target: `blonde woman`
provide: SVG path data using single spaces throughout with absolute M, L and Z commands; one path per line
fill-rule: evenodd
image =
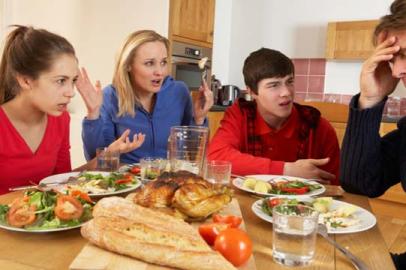
M 138 162 L 143 156 L 166 157 L 167 143 L 170 127 L 181 125 L 207 125 L 206 115 L 213 104 L 213 96 L 206 84 L 200 88 L 200 97 L 193 105 L 189 91 L 185 83 L 174 79 L 168 75 L 168 59 L 169 41 L 164 37 L 151 30 L 142 30 L 130 34 L 124 43 L 119 53 L 114 72 L 113 83 L 102 90 L 98 82 L 93 88 L 84 68 L 76 86 L 85 100 L 89 112 L 83 122 L 83 139 L 86 157 L 87 159 L 94 157 L 96 148 L 108 145 L 127 129 L 131 130 L 130 136 L 136 136 L 140 134 L 145 134 L 145 142 L 137 149 L 121 156 L 121 161 L 127 163 Z

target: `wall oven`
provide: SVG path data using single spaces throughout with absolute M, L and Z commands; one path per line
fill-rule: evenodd
M 172 46 L 172 53 L 171 57 L 172 67 L 171 71 L 172 75 L 176 80 L 180 80 L 185 82 L 189 88 L 190 91 L 198 90 L 201 84 L 201 76 L 202 72 L 199 68 L 198 64 L 200 59 L 204 57 L 208 57 L 208 61 L 206 62 L 207 70 L 207 81 L 210 89 L 211 69 L 211 65 L 212 49 L 184 43 L 175 41 L 173 41 Z

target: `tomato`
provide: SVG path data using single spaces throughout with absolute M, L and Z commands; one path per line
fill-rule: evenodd
M 283 187 L 282 186 L 281 191 L 289 193 L 298 194 L 304 194 L 308 192 L 309 190 L 310 189 L 306 186 L 298 188 L 288 187 Z
M 94 203 L 93 202 L 89 195 L 86 193 L 76 189 L 75 190 L 71 190 L 69 193 L 70 195 L 74 197 L 78 197 L 90 203 Z
M 282 203 L 283 201 L 283 199 L 281 198 L 269 198 L 267 201 L 268 206 L 271 208 L 272 208 Z
M 206 223 L 199 226 L 199 233 L 202 237 L 209 245 L 213 245 L 216 238 L 219 233 L 223 230 L 227 229 L 229 226 L 229 224 L 213 223 Z
M 36 218 L 35 211 L 36 210 L 36 206 L 34 205 L 30 205 L 24 202 L 24 199 L 20 200 L 15 200 L 12 204 L 7 214 L 7 221 L 11 226 L 18 227 L 22 227 L 26 225 L 29 225 L 35 222 Z
M 131 183 L 132 181 L 132 179 L 130 178 L 125 178 L 123 179 L 119 179 L 115 180 L 115 184 L 124 184 Z
M 136 166 L 135 166 L 131 168 L 130 171 L 132 174 L 137 174 L 135 175 L 140 174 L 141 170 L 140 167 Z
M 235 266 L 237 267 L 245 263 L 250 257 L 252 253 L 253 244 L 251 240 L 245 232 L 239 229 L 235 228 L 228 228 L 220 232 L 215 241 L 214 245 L 214 249 L 218 251 L 229 261 Z
M 83 207 L 79 200 L 71 196 L 67 195 L 60 195 L 62 196 L 58 196 L 57 201 L 56 208 L 55 206 L 54 212 L 57 217 L 62 220 L 68 220 L 77 219 L 81 217 L 83 213 Z
M 225 216 L 217 214 L 214 214 L 213 217 L 213 221 L 216 223 L 221 223 L 230 224 L 230 227 L 237 228 L 239 227 L 242 221 L 242 218 L 237 216 L 231 215 L 227 215 Z

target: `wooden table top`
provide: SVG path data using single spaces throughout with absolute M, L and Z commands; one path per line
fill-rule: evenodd
M 79 229 L 50 233 L 28 233 L 14 232 L 0 229 L 0 269 L 19 269 L 67 269 L 71 263 L 86 243 L 85 239 L 81 237 Z M 237 190 L 235 195 L 239 202 L 245 223 L 247 231 L 254 243 L 254 254 L 257 270 L 276 269 L 289 269 L 275 263 L 272 259 L 272 224 L 264 221 L 255 216 L 251 209 L 251 205 L 258 199 L 246 193 Z M 340 235 L 332 235 L 336 241 L 346 247 L 365 262 L 372 269 L 383 269 L 388 270 L 395 269 L 382 236 L 377 226 L 363 232 Z M 322 238 L 318 235 L 315 259 L 310 266 L 296 269 L 355 269 L 349 261 Z M 355 204 L 366 209 L 370 210 L 367 197 L 345 193 L 341 200 Z M 0 204 L 7 204 L 22 193 L 15 192 L 0 196 Z

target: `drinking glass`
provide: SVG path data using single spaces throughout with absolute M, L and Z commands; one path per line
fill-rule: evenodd
M 100 171 L 108 171 L 110 172 L 117 171 L 119 167 L 120 159 L 120 153 L 118 152 L 112 152 L 107 150 L 107 147 L 101 147 L 96 149 L 96 155 L 97 165 L 96 169 Z
M 208 140 L 209 131 L 207 127 L 185 126 L 176 126 L 171 128 L 168 145 L 168 155 L 170 163 L 171 171 L 175 172 L 181 170 L 186 170 L 199 175 L 203 176 L 204 170 L 204 166 L 206 155 L 206 151 Z
M 319 213 L 311 207 L 302 205 L 297 205 L 281 204 L 273 208 L 273 259 L 278 263 L 288 266 L 304 266 L 309 264 L 314 257 L 318 224 L 318 217 Z
M 205 179 L 215 184 L 229 185 L 231 174 L 232 165 L 231 162 L 222 160 L 212 160 L 207 162 Z
M 141 181 L 145 183 L 149 181 L 154 180 L 164 172 L 166 168 L 167 160 L 160 158 L 146 157 L 140 159 Z

